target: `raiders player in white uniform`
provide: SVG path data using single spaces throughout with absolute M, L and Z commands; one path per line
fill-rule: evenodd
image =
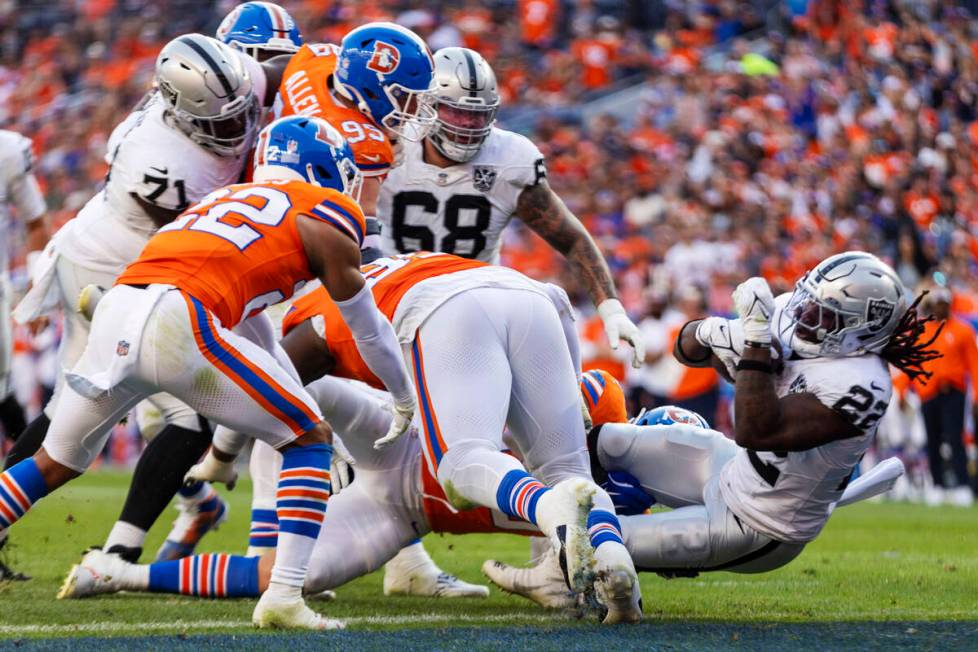
M 29 272 L 37 260 L 48 238 L 48 230 L 45 218 L 46 206 L 37 181 L 32 172 L 33 160 L 31 140 L 13 131 L 0 130 L 0 243 L 0 303 L 0 421 L 7 436 L 15 440 L 26 427 L 23 409 L 14 396 L 10 377 L 12 350 L 13 346 L 10 317 L 11 290 L 9 276 L 9 258 L 14 226 L 10 207 L 15 208 L 17 220 L 24 224 L 27 254 L 27 267 Z M 0 567 L 0 580 L 4 574 Z
M 110 166 L 104 186 L 50 241 L 40 261 L 34 287 L 14 312 L 18 321 L 27 323 L 60 303 L 64 317 L 64 333 L 59 350 L 60 368 L 70 368 L 84 352 L 90 324 L 82 313 L 87 300 L 81 291 L 87 287 L 111 287 L 117 275 L 137 256 L 154 232 L 213 190 L 240 180 L 257 129 L 260 109 L 272 103 L 287 57 L 262 64 L 214 39 L 196 33 L 176 37 L 161 50 L 156 63 L 155 87 L 111 134 L 105 159 Z M 148 483 L 141 489 L 159 494 L 155 501 L 134 500 L 139 484 L 135 481 L 121 521 L 109 536 L 109 544 L 130 548 L 137 557 L 143 535 L 182 483 L 182 472 L 171 476 L 160 468 L 143 473 Z M 165 447 L 168 458 L 186 456 L 194 461 L 205 451 L 209 438 L 200 436 L 207 429 L 190 407 L 163 393 L 149 399 L 168 424 L 150 444 Z M 36 452 L 43 439 L 61 392 L 57 391 L 43 414 L 31 423 L 5 462 L 5 469 Z
M 647 437 L 639 425 L 607 425 L 590 438 L 590 445 L 602 468 L 628 470 L 646 491 L 673 505 L 686 505 L 665 513 L 626 517 L 622 522 L 623 537 L 637 568 L 670 576 L 694 575 L 703 571 L 765 572 L 787 564 L 820 532 L 845 491 L 853 470 L 871 443 L 892 394 L 887 362 L 914 376 L 929 376 L 920 366 L 936 356 L 919 337 L 923 330 L 913 305 L 907 310 L 903 285 L 889 267 L 870 253 L 850 252 L 827 258 L 798 281 L 794 293 L 774 300 L 765 280 L 752 277 L 733 293 L 740 320 L 711 317 L 684 325 L 674 355 L 687 366 L 712 366 L 735 379 L 735 442 L 720 446 L 703 431 L 673 429 L 666 440 Z M 483 569 L 501 587 L 552 607 L 560 591 L 546 590 L 554 560 L 546 559 L 533 569 L 516 569 L 494 562 Z M 640 453 L 650 445 L 660 447 L 658 456 Z M 682 459 L 680 474 L 665 467 Z
M 640 367 L 644 361 L 644 346 L 636 326 L 631 322 L 616 295 L 614 284 L 602 254 L 586 230 L 548 185 L 542 153 L 524 136 L 493 126 L 500 102 L 494 73 L 483 57 L 473 50 L 449 46 L 434 53 L 438 119 L 432 132 L 421 142 L 402 142 L 398 165 L 392 169 L 380 190 L 378 213 L 383 226 L 382 237 L 384 253 L 408 253 L 421 250 L 445 252 L 498 264 L 503 229 L 515 215 L 567 258 L 577 278 L 583 283 L 603 320 L 611 346 L 616 349 L 620 338 L 633 347 L 633 365 Z

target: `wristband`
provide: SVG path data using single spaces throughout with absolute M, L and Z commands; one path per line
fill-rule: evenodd
M 755 341 L 745 340 L 744 344 L 746 348 L 765 349 L 770 349 L 771 345 L 770 342 L 759 342 Z
M 770 363 L 763 362 L 755 360 L 747 360 L 741 359 L 736 366 L 736 371 L 756 371 L 769 374 L 773 373 L 772 367 Z

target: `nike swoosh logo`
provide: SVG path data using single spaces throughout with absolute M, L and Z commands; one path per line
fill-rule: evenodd
M 883 391 L 883 388 L 877 385 L 874 381 L 870 383 L 871 388 L 877 391 Z
M 168 167 L 158 168 L 160 167 L 150 166 L 150 169 L 156 171 L 165 176 L 168 174 Z
M 362 157 L 367 160 L 373 162 L 378 162 L 383 158 L 379 155 L 371 155 L 363 154 Z

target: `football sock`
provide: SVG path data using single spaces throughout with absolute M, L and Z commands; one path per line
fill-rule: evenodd
M 13 441 L 16 441 L 27 426 L 23 409 L 12 393 L 7 398 L 0 402 L 0 422 L 3 426 L 6 436 Z
M 148 566 L 148 590 L 152 592 L 171 593 L 216 598 L 257 597 L 259 593 L 259 559 L 219 553 L 197 555 L 177 560 L 153 563 Z
M 111 530 L 103 547 L 108 552 L 119 554 L 128 560 L 134 563 L 138 560 L 139 554 L 136 554 L 134 559 L 130 559 L 131 555 L 130 550 L 136 549 L 140 553 L 148 531 L 124 521 L 117 521 Z
M 267 509 L 253 508 L 251 516 L 251 526 L 249 540 L 248 556 L 261 555 L 264 551 L 276 548 L 279 527 L 276 509 Z
M 279 527 L 276 558 L 271 574 L 271 581 L 278 584 L 301 588 L 304 583 L 309 561 L 325 515 L 330 489 L 329 469 L 332 447 L 326 444 L 314 444 L 307 446 L 293 447 L 283 452 L 282 468 L 279 476 L 276 508 Z
M 401 549 L 395 557 L 388 561 L 386 570 L 390 572 L 394 571 L 399 572 L 410 573 L 422 568 L 427 568 L 437 573 L 439 569 L 423 546 L 420 539 L 416 539 Z
M 592 547 L 596 548 L 602 544 L 610 541 L 623 544 L 620 524 L 617 517 L 614 513 L 604 510 L 594 509 L 588 514 L 587 527 Z
M 50 425 L 50 419 L 43 412 L 24 428 L 9 452 L 4 463 L 4 470 L 9 469 L 18 463 L 34 455 L 40 448 Z
M 47 495 L 48 488 L 33 458 L 28 458 L 0 474 L 0 531 L 6 530 L 26 513 L 35 502 Z
M 500 511 L 508 515 L 518 517 L 533 524 L 537 524 L 536 515 L 536 507 L 539 500 L 550 489 L 522 470 L 511 470 L 503 478 L 497 490 L 496 500 Z
M 183 483 L 184 474 L 199 460 L 210 444 L 211 434 L 208 430 L 201 432 L 170 424 L 164 427 L 156 437 L 149 443 L 138 461 L 126 500 L 119 519 L 147 531 L 151 528 Z

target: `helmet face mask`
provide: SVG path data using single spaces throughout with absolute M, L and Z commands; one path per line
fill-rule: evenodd
M 796 284 L 795 290 L 777 318 L 778 335 L 781 343 L 802 357 L 838 357 L 878 353 L 886 346 L 906 306 L 905 291 L 896 274 L 884 263 L 874 256 L 860 252 L 850 252 L 830 257 L 808 272 Z
M 459 47 L 446 47 L 435 52 L 434 84 L 437 95 L 437 122 L 429 137 L 435 148 L 448 159 L 460 163 L 468 162 L 476 156 L 492 130 L 500 104 L 495 76 L 489 64 L 475 51 Z
M 399 138 L 411 141 L 420 141 L 426 136 L 434 126 L 438 116 L 435 107 L 435 99 L 432 88 L 422 91 L 408 89 L 398 84 L 384 85 L 384 91 L 394 108 L 381 121 L 381 125 L 390 133 Z

